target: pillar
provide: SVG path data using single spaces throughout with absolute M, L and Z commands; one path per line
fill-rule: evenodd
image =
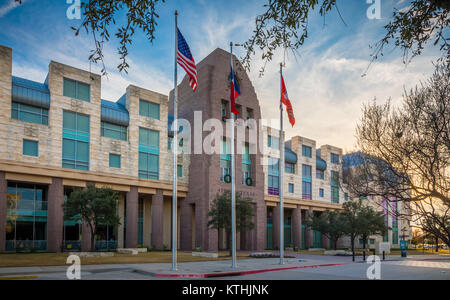
M 190 251 L 192 250 L 192 206 L 188 203 L 186 199 L 182 199 L 180 202 L 180 244 L 179 246 L 181 250 Z
M 311 228 L 307 226 L 306 229 L 306 238 L 305 240 L 306 244 L 306 248 L 313 248 L 313 232 Z M 306 213 L 306 219 L 308 219 L 311 215 L 312 217 L 313 212 L 312 208 L 310 208 Z
M 64 188 L 63 183 L 61 178 L 53 178 L 48 190 L 48 234 L 47 238 L 48 244 L 48 252 L 62 252 L 63 230 L 64 222 L 63 218 Z
M 277 205 L 277 206 L 273 208 L 273 224 L 272 226 L 273 230 L 272 235 L 273 233 L 273 248 L 275 249 L 279 249 L 280 245 L 280 205 Z
M 126 235 L 125 248 L 137 248 L 138 240 L 138 202 L 139 204 L 138 197 L 139 195 L 137 187 L 131 187 L 130 192 L 127 192 L 126 199 Z
M 91 231 L 90 227 L 87 223 L 83 222 L 82 225 L 82 233 L 81 248 L 83 252 L 88 252 L 93 251 L 96 249 L 91 249 Z
M 264 200 L 256 204 L 256 217 L 254 233 L 253 237 L 254 243 L 253 241 L 254 247 L 250 250 L 261 251 L 267 248 L 267 206 Z
M 152 229 L 151 240 L 152 248 L 158 250 L 163 250 L 163 202 L 164 198 L 162 190 L 157 190 L 156 194 L 152 198 L 152 205 L 151 209 L 152 217 Z
M 302 216 L 301 209 L 299 206 L 293 210 L 292 213 L 292 241 L 294 245 L 294 247 L 296 247 L 299 249 L 303 248 L 302 247 Z
M 6 220 L 7 200 L 7 181 L 5 177 L 5 173 L 4 172 L 0 172 L 0 252 L 4 252 L 5 251 L 6 243 Z
M 324 249 L 330 248 L 330 241 L 329 237 L 328 237 L 323 234 L 322 235 L 322 248 L 326 248 Z

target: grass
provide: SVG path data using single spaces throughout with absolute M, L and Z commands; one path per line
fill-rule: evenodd
M 69 253 L 15 253 L 13 254 L 0 254 L 0 267 L 31 267 L 54 266 L 67 266 L 66 261 Z M 152 263 L 170 263 L 172 258 L 172 253 L 169 251 L 154 251 L 146 253 L 141 253 L 137 255 L 120 254 L 116 253 L 111 257 L 97 257 L 81 258 L 82 265 L 116 264 L 129 264 Z M 178 251 L 178 262 L 195 262 L 208 261 L 227 260 L 231 259 L 228 252 L 220 252 L 217 259 L 211 258 L 193 257 L 191 252 Z M 238 258 L 250 258 L 248 254 L 238 254 Z

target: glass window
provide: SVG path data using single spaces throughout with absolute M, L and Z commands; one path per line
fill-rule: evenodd
M 159 180 L 159 132 L 143 128 L 139 128 L 139 177 L 146 179 Z
M 279 149 L 280 147 L 280 145 L 279 138 L 271 136 L 270 134 L 268 137 L 268 147 L 272 148 L 273 149 Z
M 319 189 L 319 196 L 322 198 L 324 198 L 324 189 Z
M 225 183 L 225 178 L 227 175 L 231 175 L 231 148 L 230 144 L 227 140 L 223 140 L 222 142 L 220 160 L 220 167 L 221 171 L 220 176 L 220 180 Z
M 293 194 L 294 192 L 294 184 L 290 183 L 289 183 L 288 187 L 289 191 L 289 193 Z
M 349 199 L 349 194 L 347 193 L 345 193 L 344 196 L 345 201 L 348 201 Z
M 113 168 L 117 168 L 120 169 L 121 167 L 121 155 L 113 154 L 109 154 L 109 167 Z
M 271 195 L 279 195 L 279 165 L 280 167 L 279 159 L 270 157 L 268 159 L 268 194 Z
M 24 252 L 36 251 L 41 252 L 47 250 L 47 211 L 48 207 L 46 193 L 46 187 L 29 184 L 24 184 L 8 183 L 6 200 L 7 202 L 6 227 L 6 251 L 9 252 L 13 251 Z
M 340 164 L 340 156 L 338 154 L 332 153 L 331 154 L 331 163 L 334 164 Z
M 63 111 L 63 134 L 62 157 L 62 167 L 67 168 L 88 171 L 89 169 L 89 143 L 90 133 L 89 135 L 90 127 L 89 116 L 84 115 L 69 111 Z
M 38 157 L 39 155 L 38 147 L 38 143 L 37 141 L 25 140 L 24 138 L 23 143 L 23 155 L 30 156 Z
M 73 80 L 64 77 L 63 82 L 63 94 L 64 96 L 88 102 L 90 102 L 90 85 Z
M 312 200 L 312 184 L 311 182 L 303 181 L 302 184 L 302 199 L 307 200 Z
M 312 147 L 311 147 L 304 145 L 302 147 L 302 154 L 305 158 L 306 157 L 312 158 Z
M 332 186 L 331 189 L 331 202 L 337 204 L 339 204 L 339 187 Z
M 287 163 L 286 161 L 285 166 L 285 172 L 289 174 L 295 174 L 295 164 Z
M 324 172 L 324 171 L 317 169 L 316 170 L 316 178 L 319 179 L 324 180 L 325 175 Z
M 101 122 L 101 136 L 102 136 L 119 140 L 123 140 L 126 141 L 127 139 L 127 127 L 108 123 L 106 122 Z
M 140 100 L 139 107 L 139 112 L 141 116 L 143 116 L 155 119 L 160 120 L 160 105 L 158 104 L 143 100 Z
M 248 145 L 244 145 L 242 157 L 242 184 L 247 184 L 247 179 L 250 178 L 251 178 L 251 161 L 250 150 Z
M 302 167 L 303 177 L 307 177 L 311 178 L 312 176 L 312 167 L 309 165 L 303 165 Z
M 183 166 L 181 165 L 177 165 L 177 175 L 179 178 L 183 178 Z
M 48 125 L 48 110 L 43 108 L 39 108 L 19 103 L 12 102 L 12 107 L 11 116 L 13 119 L 39 124 Z

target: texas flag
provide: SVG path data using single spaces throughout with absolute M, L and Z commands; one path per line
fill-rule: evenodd
M 293 127 L 295 124 L 295 119 L 292 106 L 288 96 L 287 90 L 285 85 L 283 76 L 281 77 L 282 81 L 282 94 L 281 101 L 286 107 L 290 123 Z
M 235 75 L 232 64 L 231 66 L 230 85 L 231 93 L 230 91 L 231 108 L 231 112 L 236 115 L 238 115 L 240 114 L 236 108 L 235 105 L 236 100 L 241 93 L 240 92 L 239 86 L 237 83 Z

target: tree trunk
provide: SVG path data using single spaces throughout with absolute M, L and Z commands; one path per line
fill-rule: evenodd
M 231 239 L 231 233 L 229 232 L 227 232 L 227 246 L 229 250 L 229 255 L 231 258 L 232 254 L 232 250 Z
M 363 237 L 363 248 L 365 251 L 366 247 L 366 242 L 367 238 L 365 237 Z
M 334 250 L 337 250 L 337 243 L 339 239 L 339 237 L 333 239 L 334 246 Z

